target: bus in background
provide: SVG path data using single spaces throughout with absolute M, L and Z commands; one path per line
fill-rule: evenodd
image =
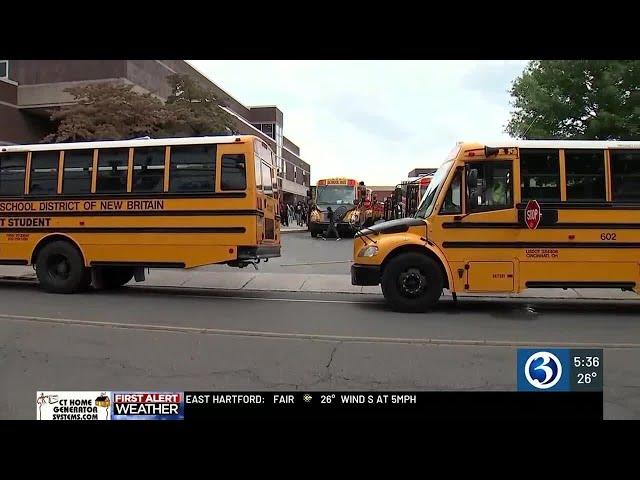
M 0 264 L 34 266 L 41 285 L 48 292 L 69 293 L 85 290 L 91 283 L 98 288 L 113 288 L 126 284 L 135 277 L 136 281 L 144 280 L 144 268 L 189 268 L 212 264 L 224 264 L 241 268 L 280 255 L 280 223 L 277 214 L 277 189 L 274 153 L 263 141 L 253 136 L 224 136 L 6 146 L 0 147 Z
M 426 175 L 421 175 L 417 177 L 411 178 L 401 184 L 403 191 L 405 216 L 411 216 L 415 215 L 420 201 L 428 187 L 433 177 L 433 174 L 428 174 Z
M 412 216 L 416 213 L 420 200 L 427 189 L 433 177 L 433 174 L 425 174 L 417 177 L 413 177 L 397 185 L 392 195 L 385 200 L 383 216 L 385 220 L 390 220 Z
M 366 188 L 364 182 L 342 177 L 318 179 L 310 211 L 308 228 L 312 237 L 316 237 L 328 228 L 327 208 L 331 207 L 335 215 L 336 227 L 341 235 L 352 235 L 361 228 L 372 225 L 381 217 L 380 209 L 374 209 L 371 196 L 371 190 Z
M 608 141 L 536 141 L 510 141 L 493 144 L 465 143 L 457 145 L 435 174 L 423 197 L 415 217 L 385 222 L 362 230 L 354 241 L 352 279 L 354 285 L 381 285 L 384 296 L 396 311 L 426 311 L 438 301 L 444 287 L 455 297 L 458 292 L 518 293 L 527 288 L 612 288 L 640 292 L 640 142 Z

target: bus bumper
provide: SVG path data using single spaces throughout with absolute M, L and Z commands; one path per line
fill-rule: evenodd
M 380 266 L 374 265 L 365 265 L 353 264 L 351 267 L 351 281 L 352 285 L 365 286 L 374 286 L 380 284 Z
M 248 260 L 260 258 L 272 258 L 281 256 L 281 245 L 264 245 L 262 246 L 254 247 L 250 247 L 242 246 L 238 247 L 238 251 L 237 260 Z

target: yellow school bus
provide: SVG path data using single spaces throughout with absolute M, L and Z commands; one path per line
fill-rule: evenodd
M 330 207 L 335 214 L 336 228 L 341 235 L 351 235 L 361 228 L 370 226 L 382 217 L 381 209 L 375 209 L 372 199 L 372 190 L 356 180 L 344 177 L 318 179 L 309 216 L 308 228 L 312 237 L 316 237 L 328 228 L 329 224 L 327 211 Z
M 41 286 L 49 292 L 70 293 L 85 289 L 92 283 L 97 287 L 112 288 L 124 285 L 134 277 L 138 281 L 144 280 L 144 268 L 188 268 L 211 264 L 224 264 L 240 268 L 280 254 L 280 220 L 277 214 L 277 187 L 274 153 L 262 140 L 252 136 L 205 137 L 5 146 L 0 147 L 0 265 L 34 265 Z
M 459 143 L 435 174 L 414 217 L 385 222 L 360 231 L 354 241 L 352 279 L 354 285 L 381 285 L 385 298 L 395 310 L 412 312 L 429 310 L 437 301 L 445 287 L 455 296 L 461 292 L 516 293 L 528 288 L 609 288 L 638 291 L 640 280 L 640 142 L 606 141 L 510 141 L 486 145 L 481 143 Z

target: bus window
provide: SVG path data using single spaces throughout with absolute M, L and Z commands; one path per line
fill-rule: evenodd
M 65 152 L 64 161 L 62 194 L 85 194 L 91 192 L 91 188 L 93 165 L 93 150 L 70 150 Z
M 604 162 L 604 151 L 572 150 L 565 150 L 565 163 L 567 187 L 567 201 L 604 201 L 606 196 L 605 189 Z
M 611 151 L 612 196 L 613 201 L 618 201 L 622 202 L 629 201 L 640 201 L 640 151 L 637 150 Z
M 215 169 L 216 149 L 216 145 L 191 145 L 189 146 L 175 146 L 171 147 L 170 169 L 170 181 L 169 192 L 202 192 L 206 193 L 215 191 Z
M 164 180 L 165 147 L 146 147 L 144 148 L 137 148 L 134 150 L 132 192 L 163 192 Z
M 499 162 L 484 162 L 468 163 L 468 169 L 477 170 L 477 186 L 470 188 L 470 212 L 476 212 L 512 208 L 513 204 L 511 173 L 511 161 L 503 161 Z
M 262 162 L 262 187 L 265 194 L 271 196 L 273 195 L 272 172 L 270 167 Z
M 35 195 L 53 195 L 57 194 L 58 177 L 59 151 L 41 151 L 37 152 L 32 152 L 30 180 L 30 186 L 29 193 Z
M 26 167 L 26 153 L 10 153 L 0 155 L 0 196 L 20 196 L 24 194 L 24 186 Z
M 244 154 L 222 154 L 221 181 L 221 190 L 246 190 L 246 164 Z
M 440 211 L 440 214 L 461 214 L 461 171 L 457 171 L 449 188 Z
M 99 151 L 98 158 L 98 167 L 96 189 L 96 193 L 123 193 L 127 191 L 128 163 L 128 148 L 116 148 L 114 149 L 103 149 Z
M 561 197 L 560 190 L 560 180 L 559 157 L 558 150 L 533 150 L 521 149 L 520 154 L 521 188 L 521 193 L 522 201 L 533 200 L 556 201 L 560 201 Z
M 256 154 L 254 157 L 255 171 L 256 185 L 256 189 L 260 191 L 262 190 L 262 181 L 261 162 L 260 157 Z

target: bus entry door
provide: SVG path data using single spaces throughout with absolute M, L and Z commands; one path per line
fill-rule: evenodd
M 472 261 L 465 264 L 466 278 L 465 291 L 474 292 L 510 292 L 514 290 L 513 271 L 513 262 L 496 262 Z

